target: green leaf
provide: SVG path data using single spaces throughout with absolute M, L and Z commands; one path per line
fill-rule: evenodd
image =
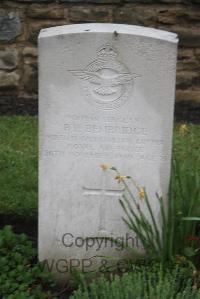
M 196 254 L 195 250 L 191 247 L 186 247 L 184 250 L 184 254 L 188 257 L 192 257 L 196 255 Z
M 182 220 L 185 221 L 200 221 L 200 217 L 183 217 Z

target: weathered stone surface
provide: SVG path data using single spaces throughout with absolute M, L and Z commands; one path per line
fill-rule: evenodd
M 194 50 L 189 48 L 185 49 L 186 48 L 179 48 L 178 53 L 178 60 L 189 60 L 194 57 L 195 53 L 194 55 Z
M 184 90 L 192 87 L 198 86 L 198 85 L 200 81 L 200 72 L 184 71 L 180 71 L 182 72 L 178 72 L 177 77 L 177 87 L 178 89 L 182 89 Z
M 0 90 L 11 89 L 16 89 L 19 85 L 19 78 L 20 78 L 18 74 L 15 72 L 8 73 L 6 72 L 0 71 Z
M 196 90 L 177 90 L 176 93 L 176 98 L 177 102 L 188 101 L 188 102 L 192 101 L 193 102 L 200 103 L 200 89 Z
M 112 8 L 106 6 L 106 7 L 98 6 L 100 7 L 92 6 L 83 5 L 79 6 L 75 6 L 70 9 L 69 14 L 69 18 L 71 22 L 110 22 L 112 19 Z
M 200 47 L 199 49 L 195 49 L 194 52 L 194 54 L 196 58 L 199 62 L 200 64 Z
M 144 6 L 140 5 L 131 5 L 130 4 L 117 8 L 114 12 L 114 22 L 119 23 L 125 23 L 137 25 L 149 26 L 153 26 L 155 23 L 156 16 L 156 12 L 153 10 L 155 9 L 148 5 Z
M 31 93 L 37 93 L 37 48 L 35 47 L 25 47 L 22 52 L 23 56 L 24 70 L 23 69 L 24 77 L 25 77 L 23 81 L 26 94 Z
M 135 250 L 143 253 L 143 248 L 135 235 L 124 224 L 122 220 L 123 212 L 118 201 L 124 192 L 123 186 L 114 179 L 117 174 L 112 171 L 104 171 L 98 166 L 103 163 L 117 167 L 122 174 L 132 176 L 139 186 L 145 186 L 148 193 L 155 218 L 159 223 L 160 208 L 156 193 L 164 197 L 166 203 L 169 184 L 171 157 L 171 146 L 173 119 L 177 41 L 176 34 L 143 27 L 114 24 L 82 24 L 47 29 L 41 32 L 39 39 L 40 94 L 40 183 L 39 255 L 40 260 L 48 259 L 50 263 L 64 259 L 68 263 L 75 257 L 79 263 L 84 259 L 92 260 L 88 271 L 99 270 L 102 258 L 92 258 L 97 255 L 96 244 L 88 249 L 80 248 L 74 244 L 66 249 L 65 245 L 69 240 L 68 232 L 74 237 L 100 239 L 133 236 Z M 104 244 L 98 251 L 98 256 L 109 256 L 116 260 L 127 257 L 127 251 L 120 252 Z M 58 267 L 53 269 L 64 281 L 71 270 L 67 269 L 62 273 L 58 273 Z M 140 200 L 137 188 L 132 187 L 132 191 L 139 205 Z M 140 209 L 145 213 L 144 207 L 141 203 Z M 133 204 L 133 209 L 137 213 L 137 209 Z
M 157 6 L 156 13 L 156 15 L 158 23 L 169 24 L 169 25 L 180 24 L 186 24 L 191 23 L 189 24 L 198 23 L 200 19 L 200 10 L 195 7 L 188 7 L 186 10 L 184 6 L 180 5 L 176 5 L 172 7 L 164 6 L 165 7 L 160 6 Z
M 200 56 L 198 59 L 198 55 L 194 54 L 197 53 L 192 49 L 186 49 L 180 48 L 178 52 L 178 59 L 177 70 L 180 71 L 190 71 L 199 70 L 200 68 Z
M 32 23 L 29 25 L 28 40 L 30 42 L 37 44 L 37 41 L 40 30 L 46 28 L 51 27 L 58 26 L 62 25 L 67 24 L 67 21 L 56 21 L 58 22 L 52 21 L 48 21 L 44 22 L 45 21 L 37 23 Z
M 190 27 L 192 26 L 186 27 L 174 26 L 170 27 L 172 26 L 168 27 L 172 32 L 176 32 L 179 35 L 180 41 L 179 43 L 181 47 L 186 47 L 193 48 L 200 47 L 200 31 L 198 27 Z M 163 27 L 161 28 L 165 28 L 167 27 Z
M 20 76 L 20 92 L 28 92 L 23 89 L 24 73 L 23 69 L 25 64 L 30 66 L 35 69 L 37 65 L 37 56 L 36 49 L 37 39 L 40 29 L 69 23 L 102 22 L 127 23 L 137 25 L 143 25 L 148 27 L 157 28 L 174 32 L 180 34 L 180 44 L 177 68 L 177 72 L 200 72 L 200 40 L 199 36 L 200 20 L 200 0 L 60 0 L 56 1 L 50 0 L 0 0 L 0 53 L 11 47 L 16 49 L 18 53 L 17 69 Z M 5 65 L 0 57 L 0 63 L 1 69 L 11 71 L 14 66 Z M 197 88 L 197 83 L 194 79 L 192 89 Z M 12 90 L 14 95 L 20 97 L 16 90 Z M 182 74 L 177 78 L 183 82 Z M 69 13 L 71 10 L 71 18 L 69 21 Z M 187 88 L 181 83 L 182 88 Z M 11 88 L 7 92 L 12 93 Z M 200 89 L 200 81 L 198 85 Z
M 28 7 L 27 13 L 28 17 L 42 19 L 61 19 L 65 17 L 65 12 L 63 8 L 64 7 L 59 7 L 59 5 L 48 5 L 44 6 L 40 5 L 34 4 Z
M 30 65 L 26 64 L 24 67 L 24 79 L 23 84 L 24 82 L 24 87 L 25 91 L 29 94 L 36 93 L 38 92 L 38 77 L 37 68 L 32 65 Z
M 124 1 L 122 0 L 84 0 L 84 3 L 88 3 L 101 4 L 112 4 L 121 3 Z M 82 2 L 83 4 L 83 1 L 77 0 L 60 0 L 61 3 L 80 3 Z
M 39 3 L 48 3 L 53 1 L 51 0 L 13 0 L 16 1 L 24 3 L 27 3 L 25 2 L 30 3 L 34 3 L 32 2 Z
M 11 49 L 7 48 L 3 50 L 0 50 L 0 70 L 12 70 L 16 68 L 17 64 L 17 53 L 16 49 Z
M 37 115 L 38 111 L 38 106 L 37 97 L 32 96 L 28 98 L 26 98 L 19 96 L 18 97 L 15 95 L 11 96 L 7 95 L 0 95 L 0 115 L 6 115 L 4 114 L 11 115 L 18 115 L 16 114 L 24 115 L 22 114 L 29 115 Z M 23 227 L 24 225 L 24 218 L 23 220 Z M 30 234 L 30 230 L 29 228 L 29 232 Z M 8 221 L 4 222 L 7 223 L 7 222 Z
M 0 10 L 0 40 L 3 41 L 10 41 L 17 37 L 20 33 L 21 25 L 18 13 L 14 12 L 8 12 L 4 10 Z
M 195 7 L 188 7 L 186 10 L 184 5 L 174 5 L 174 6 L 154 4 L 150 5 L 138 4 L 137 3 L 132 5 L 130 4 L 125 5 L 120 8 L 115 10 L 114 18 L 115 22 L 125 23 L 127 22 L 132 24 L 145 25 L 152 25 L 157 27 L 163 24 L 167 25 L 182 24 L 188 24 L 189 22 L 192 24 L 198 23 L 200 19 L 200 8 L 199 10 Z
M 200 30 L 196 28 L 180 28 L 176 29 L 176 31 L 179 35 L 180 37 L 180 46 L 193 47 L 200 47 Z
M 22 50 L 24 51 L 22 52 L 24 56 L 36 57 L 34 58 L 36 58 L 38 54 L 38 51 L 36 47 L 26 47 Z
M 104 4 L 115 4 L 134 3 L 147 3 L 152 4 L 150 3 L 155 3 L 155 0 L 58 0 L 58 3 L 70 3 L 74 4 L 79 3 L 85 3 Z M 195 4 L 199 4 L 200 2 L 200 0 L 158 0 L 157 3 L 163 3 L 172 4 L 177 3 L 190 4 L 194 3 Z M 13 1 L 21 3 L 43 3 L 47 3 L 54 2 L 56 1 L 50 0 L 13 0 Z
M 186 101 L 176 101 L 175 108 L 175 121 L 177 122 L 186 123 L 186 122 L 199 124 L 200 107 L 200 103 L 199 102 L 188 100 L 190 101 L 184 100 Z

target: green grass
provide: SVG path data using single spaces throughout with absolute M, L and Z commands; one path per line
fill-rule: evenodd
M 188 241 L 188 237 L 195 236 L 200 237 L 199 225 L 197 221 L 184 221 L 183 218 L 200 217 L 200 156 L 199 152 L 200 146 L 200 126 L 188 126 L 188 132 L 181 136 L 180 132 L 176 130 L 174 136 L 174 145 L 173 152 L 174 156 L 172 178 L 171 198 L 173 198 L 171 209 L 172 220 L 171 222 L 173 231 L 174 245 L 171 251 L 188 257 L 199 266 L 200 243 L 196 241 Z
M 9 215 L 17 217 L 24 217 L 36 219 L 37 215 L 38 186 L 38 181 L 37 177 L 38 171 L 37 165 L 38 161 L 37 146 L 37 124 L 38 120 L 37 117 L 23 116 L 14 116 L 10 117 L 1 117 L 0 120 L 0 215 Z M 184 166 L 181 171 L 188 171 L 192 174 L 199 162 L 200 132 L 200 126 L 196 125 L 189 125 L 188 128 L 189 131 L 184 134 L 180 134 L 178 125 L 176 127 L 174 137 L 174 154 L 178 156 L 180 161 L 182 161 Z
M 174 135 L 173 142 L 173 153 L 175 157 L 176 157 L 185 164 L 187 163 L 187 168 L 189 167 L 191 172 L 195 170 L 197 165 L 198 165 L 200 171 L 200 163 L 199 165 L 200 159 L 199 151 L 200 145 L 200 125 L 195 125 L 189 124 L 191 125 L 187 125 L 187 130 L 185 133 L 181 133 L 180 130 L 180 125 L 175 125 Z M 193 169 L 192 166 L 196 166 Z
M 1 117 L 0 120 L 0 214 L 25 217 L 29 218 L 35 218 L 37 214 L 37 171 L 38 173 L 37 165 L 38 161 L 37 148 L 37 117 L 32 117 L 16 116 L 14 117 Z

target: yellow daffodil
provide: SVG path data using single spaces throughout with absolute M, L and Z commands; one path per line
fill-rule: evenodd
M 142 199 L 145 197 L 145 191 L 143 187 L 141 187 L 140 189 L 139 187 L 138 194 L 139 198 Z
M 180 135 L 181 134 L 183 135 L 188 132 L 188 128 L 187 124 L 181 124 L 179 128 Z
M 127 179 L 127 176 L 117 175 L 115 178 L 118 182 L 119 183 L 125 179 L 126 177 Z
M 105 171 L 109 169 L 110 169 L 110 165 L 106 164 L 101 164 L 99 165 L 102 170 Z

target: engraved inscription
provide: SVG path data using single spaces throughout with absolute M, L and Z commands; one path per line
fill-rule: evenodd
M 95 117 L 91 114 L 66 114 L 66 121 L 64 124 L 60 124 L 60 128 L 53 133 L 50 134 L 46 133 L 45 138 L 51 141 L 51 148 L 44 148 L 43 152 L 43 156 L 55 157 L 68 156 L 84 158 L 113 159 L 121 159 L 147 161 L 151 162 L 158 161 L 168 161 L 170 154 L 170 149 L 166 145 L 163 153 L 164 143 L 164 139 L 149 128 L 145 128 L 143 119 L 138 119 L 127 115 L 127 117 L 108 116 L 100 115 Z
M 72 74 L 79 78 L 81 81 L 85 96 L 86 100 L 90 103 L 100 108 L 107 110 L 114 109 L 119 107 L 123 105 L 127 100 L 131 92 L 134 80 L 137 77 L 141 76 L 130 72 L 127 66 L 126 66 L 120 61 L 118 57 L 119 55 L 116 49 L 110 44 L 106 44 L 99 48 L 97 52 L 97 59 L 81 70 L 69 70 Z
M 112 196 L 117 196 L 117 199 L 123 195 L 124 189 L 118 190 L 108 189 L 106 185 L 106 175 L 105 171 L 102 175 L 102 178 L 101 187 L 97 189 L 98 188 L 91 188 L 83 187 L 83 195 L 90 195 L 94 196 L 96 195 L 101 197 L 100 200 L 99 221 L 99 226 L 98 231 L 101 233 L 106 233 L 106 198 Z

